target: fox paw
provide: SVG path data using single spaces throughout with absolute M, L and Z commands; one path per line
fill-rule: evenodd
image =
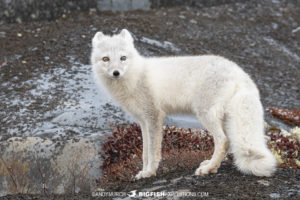
M 209 164 L 210 162 L 210 160 L 204 160 L 204 161 L 200 163 L 200 166 L 204 167 L 205 166 Z
M 142 178 L 147 178 L 153 176 L 157 175 L 156 174 L 156 172 L 149 171 L 145 171 L 141 170 L 135 177 L 136 180 L 138 180 Z
M 211 173 L 217 173 L 218 167 L 219 166 L 212 165 L 210 160 L 207 160 L 203 161 L 200 165 L 200 167 L 196 170 L 195 175 L 199 176 L 203 176 Z

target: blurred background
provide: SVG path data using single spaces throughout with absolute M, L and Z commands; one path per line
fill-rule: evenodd
M 76 11 L 88 11 L 91 9 L 96 9 L 100 11 L 124 11 L 140 9 L 146 10 L 163 7 L 186 6 L 199 7 L 219 5 L 228 3 L 239 2 L 243 2 L 243 0 L 187 0 L 183 1 L 179 0 L 112 0 L 87 0 L 83 1 L 75 0 L 45 0 L 41 1 L 37 0 L 1 0 L 0 5 L 0 15 L 1 23 L 8 22 L 15 22 L 20 23 L 26 21 L 51 20 L 56 19 L 63 14 L 65 14 Z

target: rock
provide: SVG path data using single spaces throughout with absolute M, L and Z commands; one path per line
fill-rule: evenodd
M 6 36 L 6 32 L 0 32 L 0 38 L 5 38 Z
M 47 192 L 57 194 L 79 192 L 92 192 L 95 188 L 95 179 L 101 175 L 100 167 L 101 161 L 99 153 L 101 145 L 101 137 L 80 138 L 64 141 L 54 141 L 37 137 L 29 137 L 24 139 L 20 137 L 14 137 L 0 143 L 1 154 L 0 161 L 0 196 L 19 193 L 40 194 Z
M 257 183 L 258 183 L 265 186 L 269 186 L 270 184 L 270 182 L 266 180 L 258 180 Z
M 163 179 L 161 180 L 160 180 L 153 182 L 153 185 L 158 185 L 164 183 L 168 182 L 166 181 L 168 180 Z
M 270 195 L 269 196 L 273 199 L 277 199 L 281 197 L 280 194 L 276 193 L 270 193 Z
M 175 184 L 179 182 L 179 181 L 183 179 L 182 175 L 181 177 L 177 178 L 171 180 L 171 183 Z

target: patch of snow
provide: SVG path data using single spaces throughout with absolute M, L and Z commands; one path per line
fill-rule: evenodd
M 55 110 L 50 113 L 45 113 L 45 116 L 52 116 L 52 120 L 43 124 L 35 133 L 36 134 L 58 134 L 64 134 L 60 127 L 68 127 L 76 132 L 83 134 L 90 132 L 99 132 L 99 130 L 106 130 L 110 129 L 109 124 L 118 121 L 122 121 L 124 115 L 122 111 L 113 106 L 107 106 L 107 104 L 111 104 L 111 100 L 103 90 L 102 92 L 95 83 L 92 73 L 90 65 L 84 65 L 78 66 L 74 65 L 69 72 L 63 69 L 56 69 L 51 76 L 58 76 L 60 81 L 64 82 L 64 87 L 60 89 L 68 97 L 66 101 L 62 102 Z M 30 91 L 36 95 L 44 91 L 52 88 L 52 84 L 50 84 L 48 75 L 44 75 L 40 81 L 44 83 L 40 83 L 36 90 Z M 73 57 L 70 62 L 74 62 Z M 81 130 L 85 128 L 85 131 Z
M 270 182 L 266 180 L 258 180 L 257 182 L 262 185 L 267 186 L 271 185 L 270 184 Z
M 162 42 L 155 40 L 145 37 L 141 37 L 140 41 L 147 44 L 155 46 L 161 48 L 170 50 L 174 52 L 178 52 L 181 50 L 177 47 L 172 43 L 167 41 Z
M 292 30 L 292 33 L 296 33 L 296 32 L 300 31 L 300 26 Z
M 268 44 L 274 47 L 282 52 L 288 56 L 293 58 L 294 59 L 299 62 L 300 61 L 300 57 L 295 53 L 293 52 L 285 46 L 274 40 L 273 38 L 269 37 L 265 37 L 263 38 L 267 43 L 268 41 Z
M 268 195 L 272 198 L 277 198 L 275 199 L 280 198 L 280 194 L 276 193 L 271 193 Z

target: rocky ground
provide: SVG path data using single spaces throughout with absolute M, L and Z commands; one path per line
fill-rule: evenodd
M 267 109 L 270 105 L 284 108 L 295 109 L 300 107 L 299 93 L 300 77 L 300 1 L 254 1 L 243 3 L 233 3 L 200 8 L 183 7 L 179 8 L 163 8 L 146 11 L 134 11 L 118 13 L 106 12 L 98 13 L 94 11 L 65 15 L 55 21 L 45 21 L 30 23 L 1 25 L 0 30 L 0 106 L 0 122 L 1 158 L 11 167 L 5 167 L 4 162 L 0 162 L 0 177 L 3 189 L 0 193 L 6 195 L 10 190 L 14 193 L 28 191 L 43 191 L 46 184 L 50 192 L 55 191 L 53 184 L 61 185 L 56 191 L 83 192 L 85 187 L 74 187 L 74 173 L 70 173 L 64 181 L 53 179 L 61 169 L 54 170 L 44 167 L 40 174 L 35 158 L 44 158 L 44 166 L 51 166 L 59 163 L 61 155 L 66 156 L 61 152 L 70 152 L 68 144 L 79 143 L 79 147 L 83 147 L 86 139 L 89 148 L 102 143 L 101 135 L 120 123 L 127 123 L 132 120 L 127 116 L 100 90 L 94 84 L 90 71 L 89 59 L 91 38 L 98 31 L 111 32 L 125 27 L 133 33 L 136 46 L 143 55 L 148 56 L 215 54 L 224 56 L 238 63 L 257 83 L 261 93 L 263 105 L 266 109 L 268 123 L 287 130 L 291 127 L 271 118 Z M 242 175 L 229 165 L 223 165 L 219 174 L 201 178 L 191 176 L 191 172 L 172 173 L 165 177 L 158 177 L 128 184 L 128 190 L 140 190 L 156 186 L 155 181 L 162 180 L 163 187 L 157 189 L 177 190 L 181 189 L 200 192 L 209 192 L 209 196 L 217 199 L 246 197 L 287 198 L 299 198 L 299 170 L 279 170 L 273 178 L 259 178 Z M 47 199 L 60 198 L 92 198 L 91 191 L 85 196 L 7 196 L 6 199 L 25 198 Z M 195 119 L 181 117 L 168 118 L 167 123 L 188 127 L 199 127 L 199 124 L 189 123 Z M 15 167 L 16 172 L 23 163 L 15 162 L 17 158 L 28 164 L 21 174 L 28 182 L 15 181 L 19 178 L 9 170 Z M 32 148 L 33 143 L 21 143 L 19 158 L 13 151 L 8 152 L 8 149 L 19 149 L 14 146 L 20 143 L 21 137 L 26 141 L 47 141 Z M 89 159 L 88 163 L 93 163 L 94 172 L 87 172 L 92 176 L 100 164 L 100 160 Z M 85 168 L 78 168 L 78 177 L 86 176 Z M 182 176 L 183 180 L 169 186 L 171 180 Z M 30 184 L 32 174 L 37 178 L 31 187 L 25 184 Z M 98 149 L 88 156 L 96 158 Z M 36 169 L 35 173 L 28 169 Z M 59 142 L 61 148 L 56 148 Z M 90 178 L 88 184 L 93 184 Z M 79 153 L 82 157 L 87 155 Z M 35 167 L 30 166 L 35 162 Z
M 63 195 L 55 195 L 51 194 L 43 195 L 9 195 L 1 199 L 5 200 L 26 199 L 75 199 L 116 199 L 142 199 L 140 198 L 152 199 L 233 199 L 299 199 L 300 194 L 299 190 L 300 190 L 299 182 L 300 176 L 299 170 L 279 169 L 273 178 L 255 177 L 241 174 L 229 163 L 223 163 L 218 174 L 209 175 L 204 177 L 193 176 L 194 170 L 188 170 L 171 173 L 167 175 L 151 178 L 129 183 L 125 190 L 119 190 L 120 193 L 115 193 L 110 197 L 102 197 L 110 194 L 103 192 L 94 192 L 94 198 L 89 194 Z M 135 189 L 137 193 L 136 198 L 130 198 L 128 197 Z M 154 197 L 163 191 L 166 191 L 165 196 L 161 197 Z M 158 192 L 155 194 L 139 194 L 139 192 Z

